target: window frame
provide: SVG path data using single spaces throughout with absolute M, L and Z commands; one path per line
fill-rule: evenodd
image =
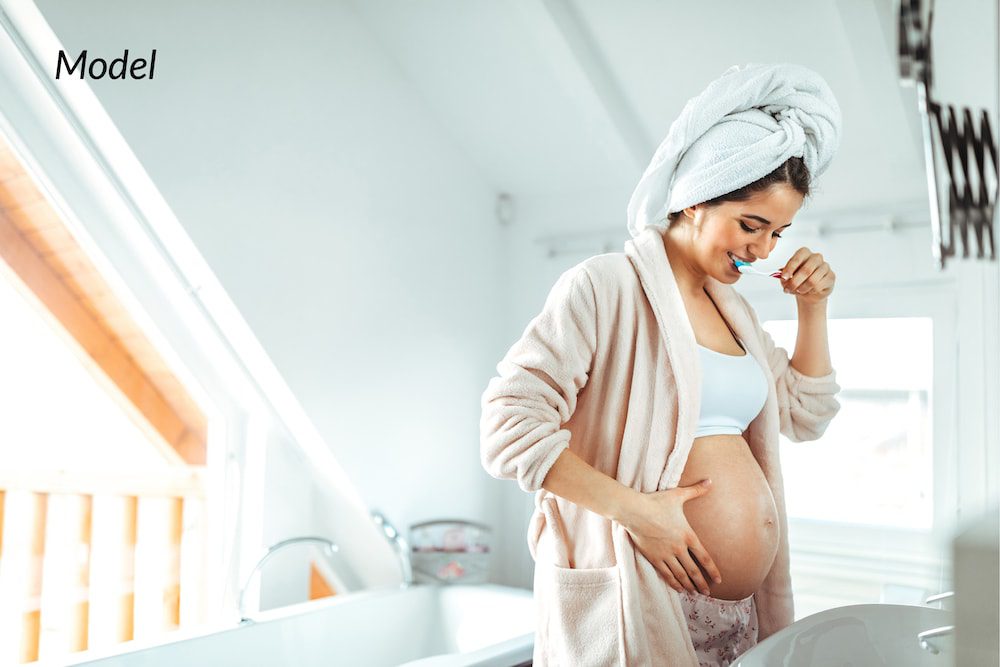
M 955 282 L 947 277 L 938 282 L 882 285 L 875 287 L 838 287 L 828 306 L 828 320 L 899 317 L 929 317 L 932 323 L 933 351 L 933 376 L 929 408 L 931 422 L 933 481 L 933 515 L 931 531 L 849 524 L 789 517 L 789 543 L 794 572 L 801 578 L 821 582 L 832 591 L 851 581 L 867 583 L 856 588 L 855 597 L 869 596 L 875 584 L 893 583 L 934 592 L 948 590 L 951 584 L 950 541 L 957 522 L 959 505 L 958 452 L 955 441 L 957 425 L 956 404 L 957 328 L 958 312 Z M 797 319 L 794 304 L 786 296 L 755 294 L 752 302 L 760 321 Z M 843 604 L 852 604 L 848 592 Z M 832 358 L 833 368 L 837 369 L 837 359 Z

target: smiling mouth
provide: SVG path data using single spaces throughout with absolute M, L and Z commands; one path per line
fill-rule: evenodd
M 726 253 L 730 259 L 730 265 L 734 270 L 738 271 L 738 268 L 735 262 L 738 259 L 743 262 L 750 263 L 748 260 L 744 260 L 736 256 L 731 253 Z

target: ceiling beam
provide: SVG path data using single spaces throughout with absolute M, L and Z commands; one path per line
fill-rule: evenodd
M 535 32 L 539 47 L 562 77 L 563 82 L 583 81 L 606 113 L 631 161 L 629 167 L 644 171 L 656 147 L 643 126 L 639 116 L 608 64 L 596 41 L 579 12 L 570 0 L 538 0 L 534 2 L 517 2 L 510 5 L 523 15 L 526 25 Z

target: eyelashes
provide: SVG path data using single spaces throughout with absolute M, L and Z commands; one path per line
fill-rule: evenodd
M 741 221 L 740 220 L 740 224 L 743 230 L 749 232 L 753 232 L 760 231 L 759 229 L 755 229 L 748 226 Z M 772 235 L 777 238 L 781 238 L 781 234 L 776 232 Z

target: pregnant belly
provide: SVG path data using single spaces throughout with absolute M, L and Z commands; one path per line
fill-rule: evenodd
M 742 599 L 756 592 L 770 569 L 778 548 L 779 530 L 776 506 L 769 485 L 742 435 L 724 434 L 699 437 L 695 439 L 679 483 L 682 487 L 694 484 L 707 477 L 713 481 L 707 494 L 684 503 L 684 513 L 691 527 L 719 569 L 723 582 L 717 585 L 709 576 L 705 577 L 712 597 L 730 600 Z

